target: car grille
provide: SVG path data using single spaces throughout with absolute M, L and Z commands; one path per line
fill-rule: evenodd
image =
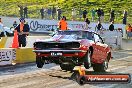
M 58 42 L 48 42 L 50 43 L 44 42 L 40 42 L 42 43 L 38 42 L 34 44 L 35 48 L 47 49 L 52 48 L 59 48 L 66 49 L 75 48 L 79 48 L 80 47 L 80 43 L 78 42 L 68 42 L 64 43 Z

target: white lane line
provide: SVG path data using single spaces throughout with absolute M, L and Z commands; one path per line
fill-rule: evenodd
M 72 83 L 74 84 L 70 84 L 63 86 L 57 88 L 72 88 L 77 85 L 80 85 L 76 83 Z
M 119 66 L 117 67 L 108 69 L 107 71 L 111 71 L 116 70 L 118 69 L 128 67 L 126 66 Z
M 32 81 L 24 83 L 20 83 L 12 85 L 10 85 L 2 87 L 0 88 L 18 88 L 31 85 L 43 82 L 41 81 L 37 81 L 39 80 L 35 81 L 31 82 Z
M 118 59 L 114 59 L 114 60 L 112 58 L 112 61 L 116 61 L 124 60 L 130 58 L 132 58 L 132 56 L 127 56 L 129 57 L 126 57 Z

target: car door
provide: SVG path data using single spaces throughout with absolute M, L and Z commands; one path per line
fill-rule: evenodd
M 93 50 L 93 54 L 92 58 L 102 60 L 106 59 L 106 53 L 108 52 L 105 51 L 106 47 L 107 49 L 106 44 L 105 45 L 102 39 L 99 35 L 95 33 L 94 36 L 94 41 Z

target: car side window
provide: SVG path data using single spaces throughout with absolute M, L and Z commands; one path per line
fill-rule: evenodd
M 100 35 L 94 34 L 94 38 L 95 42 L 98 42 L 103 43 L 102 39 L 98 36 Z
M 91 32 L 85 31 L 83 32 L 82 33 L 82 38 L 84 39 L 93 40 L 93 33 Z

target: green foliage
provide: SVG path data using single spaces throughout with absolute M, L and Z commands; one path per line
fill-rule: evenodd
M 83 11 L 85 8 L 88 12 L 88 18 L 92 19 L 91 18 L 91 14 L 90 11 L 93 7 L 94 9 L 99 8 L 103 8 L 103 9 L 105 13 L 105 21 L 108 22 L 109 18 L 109 12 L 111 8 L 115 10 L 116 16 L 116 23 L 118 23 L 122 22 L 122 17 L 123 11 L 125 8 L 128 12 L 129 23 L 131 23 L 132 20 L 131 15 L 132 17 L 131 11 L 132 13 L 132 0 L 0 0 L 0 15 L 5 16 L 10 16 L 17 17 L 15 16 L 19 17 L 19 10 L 18 5 L 22 5 L 23 7 L 27 6 L 28 8 L 28 16 L 31 18 L 40 18 L 40 8 L 45 7 L 43 8 L 48 8 L 53 6 L 62 8 L 63 12 L 62 15 L 65 15 L 70 21 L 71 17 L 71 12 L 72 8 L 76 8 L 77 12 L 78 15 L 79 13 L 80 7 Z M 77 16 L 78 18 L 76 19 L 79 19 L 79 16 Z

